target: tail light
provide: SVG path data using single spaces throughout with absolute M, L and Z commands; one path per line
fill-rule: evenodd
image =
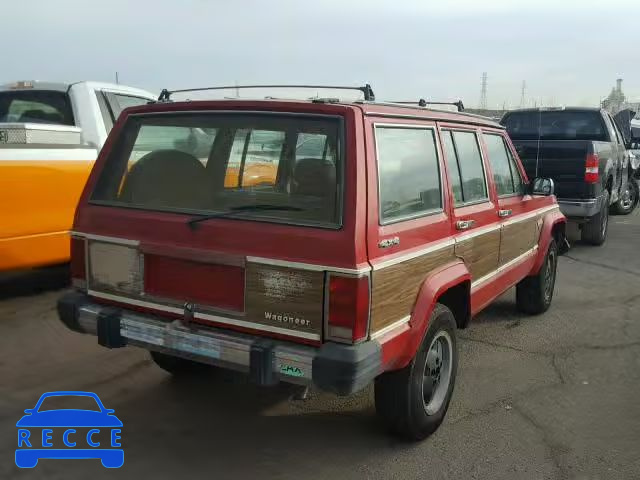
M 86 289 L 86 260 L 85 262 L 86 241 L 84 238 L 76 237 L 71 237 L 71 257 L 70 266 L 72 285 L 77 288 L 82 289 Z
M 586 158 L 585 175 L 585 182 L 593 184 L 599 182 L 599 158 L 597 154 L 588 154 Z
M 367 337 L 369 314 L 369 277 L 342 276 L 329 274 L 328 279 L 327 339 L 336 341 L 354 343 Z

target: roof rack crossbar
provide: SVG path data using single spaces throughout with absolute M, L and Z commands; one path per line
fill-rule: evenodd
M 321 89 L 348 90 L 362 91 L 365 101 L 375 101 L 375 96 L 370 83 L 360 87 L 346 86 L 311 85 L 296 85 L 276 84 L 274 85 L 243 85 L 221 86 L 208 87 L 185 89 L 173 90 L 163 89 L 160 94 L 157 102 L 163 102 L 170 101 L 170 98 L 173 93 L 180 93 L 215 90 L 236 89 L 255 89 L 278 88 L 298 88 Z
M 458 112 L 464 112 L 464 107 L 463 103 L 460 99 L 456 102 L 448 102 L 428 101 L 422 98 L 417 101 L 400 101 L 390 102 L 393 103 L 411 105 L 417 105 L 420 107 L 425 107 L 428 105 L 452 105 L 457 107 Z

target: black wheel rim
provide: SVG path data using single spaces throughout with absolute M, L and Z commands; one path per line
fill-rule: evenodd
M 554 288 L 555 279 L 556 273 L 557 255 L 555 250 L 550 250 L 547 256 L 546 263 L 544 278 L 544 299 L 547 304 L 551 301 L 552 296 Z

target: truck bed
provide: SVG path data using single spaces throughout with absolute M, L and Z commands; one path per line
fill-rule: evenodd
M 0 237 L 0 271 L 64 262 L 69 258 L 69 241 L 68 232 L 72 225 L 75 208 L 97 153 L 96 149 L 55 145 L 38 148 L 28 145 L 20 146 L 0 147 Z
M 544 140 L 539 142 L 535 140 L 513 140 L 514 144 L 529 178 L 546 177 L 554 179 L 556 195 L 559 199 L 578 199 L 593 198 L 598 194 L 596 185 L 586 183 L 584 179 L 586 158 L 588 154 L 596 153 L 601 158 L 609 158 L 612 154 L 610 144 L 606 142 L 597 142 L 582 140 Z

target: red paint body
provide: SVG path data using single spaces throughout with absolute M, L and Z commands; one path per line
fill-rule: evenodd
M 156 104 L 125 110 L 116 124 L 97 160 L 85 188 L 75 218 L 74 231 L 136 240 L 169 252 L 175 250 L 174 258 L 151 261 L 145 273 L 150 290 L 159 296 L 176 295 L 192 301 L 205 300 L 231 310 L 242 310 L 243 278 L 242 269 L 232 265 L 215 268 L 192 261 L 188 252 L 202 251 L 237 259 L 253 256 L 355 269 L 365 268 L 388 257 L 425 247 L 461 235 L 454 225 L 457 220 L 475 219 L 474 229 L 499 224 L 498 209 L 512 209 L 512 218 L 555 203 L 555 198 L 526 196 L 501 199 L 497 196 L 485 145 L 481 142 L 489 191 L 489 202 L 457 209 L 453 207 L 452 192 L 442 146 L 438 146 L 444 193 L 443 213 L 383 226 L 379 225 L 378 180 L 373 125 L 377 123 L 429 126 L 436 129 L 447 128 L 496 133 L 505 137 L 514 157 L 518 157 L 504 130 L 491 122 L 469 117 L 472 125 L 459 123 L 466 118 L 454 113 L 416 110 L 372 104 L 326 104 L 279 101 L 239 101 L 235 100 Z M 343 228 L 332 230 L 223 218 L 203 222 L 194 231 L 186 225 L 190 215 L 91 205 L 89 197 L 105 164 L 106 156 L 119 136 L 128 115 L 136 113 L 184 111 L 242 110 L 323 114 L 343 116 L 345 128 L 345 174 Z M 459 260 L 431 273 L 421 288 L 408 324 L 379 339 L 383 352 L 383 369 L 388 370 L 404 367 L 412 360 L 428 326 L 428 319 L 439 297 L 450 288 L 472 280 L 464 262 Z M 471 293 L 471 312 L 476 313 L 525 276 L 538 270 L 548 247 L 553 226 L 565 220 L 562 214 L 553 212 L 545 218 L 538 254 L 500 273 Z M 311 342 L 224 324 L 226 328 L 304 343 Z M 377 246 L 381 239 L 398 236 L 400 244 L 383 250 Z M 211 283 L 220 284 L 221 278 L 225 287 L 214 294 L 204 286 Z M 428 115 L 428 119 L 407 118 L 411 115 Z M 525 180 L 526 174 L 518 159 L 519 172 Z

